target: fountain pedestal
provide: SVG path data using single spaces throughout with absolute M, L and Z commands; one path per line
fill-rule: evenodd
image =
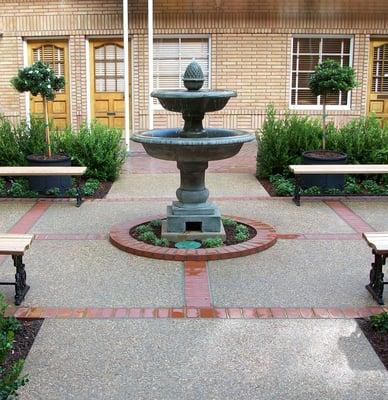
M 178 201 L 174 201 L 171 205 L 167 207 L 167 219 L 162 226 L 162 237 L 172 241 L 191 240 L 201 240 L 213 237 L 220 237 L 225 240 L 225 233 L 221 219 L 221 214 L 217 205 L 208 201 L 209 192 L 205 185 L 205 172 L 208 166 L 208 162 L 177 162 L 177 166 L 180 171 L 181 182 L 179 187 L 176 192 Z

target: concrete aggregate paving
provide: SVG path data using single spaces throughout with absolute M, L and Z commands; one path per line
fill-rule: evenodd
M 365 201 L 357 201 L 353 200 L 344 202 L 344 203 L 367 222 L 371 226 L 378 231 L 388 231 L 388 198 L 386 198 L 385 201 L 375 201 L 371 202 Z
M 21 202 L 0 202 L 0 232 L 6 232 L 33 206 L 33 202 L 29 203 Z

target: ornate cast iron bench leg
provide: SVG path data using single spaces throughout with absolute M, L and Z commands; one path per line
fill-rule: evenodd
M 77 191 L 76 202 L 76 207 L 80 207 L 83 202 L 81 189 L 80 184 L 81 186 L 81 179 L 79 176 L 77 179 L 76 193 Z
M 300 195 L 301 191 L 300 184 L 300 177 L 299 175 L 295 175 L 295 185 L 293 201 L 297 206 L 300 206 Z
M 22 255 L 14 255 L 12 256 L 14 263 L 15 268 L 16 266 L 15 283 L 15 305 L 20 305 L 24 299 L 26 294 L 30 287 L 26 283 L 26 277 L 25 266 L 22 261 Z
M 379 305 L 384 305 L 383 295 L 384 285 L 388 283 L 383 281 L 384 275 L 382 271 L 382 268 L 386 261 L 387 255 L 377 254 L 373 249 L 373 253 L 375 257 L 375 261 L 372 263 L 372 267 L 370 273 L 370 284 L 366 285 L 366 289 L 368 290 Z

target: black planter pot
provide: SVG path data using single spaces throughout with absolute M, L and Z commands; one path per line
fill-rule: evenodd
M 344 190 L 345 178 L 343 174 L 340 175 L 319 174 L 315 175 L 301 175 L 301 186 L 303 190 L 313 186 L 317 186 L 323 189 L 337 189 L 342 191 Z M 320 150 L 318 151 L 309 151 L 303 153 L 303 164 L 308 165 L 320 165 L 343 164 L 347 164 L 347 155 L 344 153 L 327 150 Z
M 72 186 L 72 182 L 71 177 L 67 176 L 34 176 L 29 178 L 29 183 L 30 189 L 39 193 L 46 194 L 47 190 L 54 188 L 59 188 L 60 192 L 62 195 Z M 68 156 L 64 155 L 56 155 L 52 158 L 48 159 L 41 158 L 35 155 L 27 156 L 28 165 L 30 166 L 45 167 L 50 166 L 54 167 L 65 166 L 71 166 L 71 160 Z

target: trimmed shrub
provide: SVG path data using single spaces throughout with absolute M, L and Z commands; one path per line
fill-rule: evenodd
M 21 150 L 19 142 L 19 130 L 14 128 L 10 121 L 5 118 L 0 116 L 0 166 L 20 166 L 25 164 L 26 160 L 22 150 Z
M 272 105 L 267 108 L 266 118 L 261 129 L 256 136 L 258 145 L 257 164 L 257 176 L 261 178 L 268 178 L 272 175 L 280 174 L 286 176 L 291 176 L 288 167 L 291 164 L 300 164 L 303 151 L 320 149 L 322 133 L 322 127 L 319 119 L 288 113 L 280 120 L 276 115 L 276 110 Z M 330 123 L 328 127 L 328 133 L 334 128 Z
M 101 180 L 114 180 L 118 177 L 120 170 L 125 158 L 125 152 L 121 143 L 121 130 L 109 128 L 97 123 L 93 123 L 89 128 L 86 124 L 82 125 L 78 133 L 74 132 L 69 129 L 63 132 L 57 132 L 53 138 L 53 148 L 58 152 L 64 153 L 71 157 L 73 165 L 82 165 L 87 167 L 86 177 Z

